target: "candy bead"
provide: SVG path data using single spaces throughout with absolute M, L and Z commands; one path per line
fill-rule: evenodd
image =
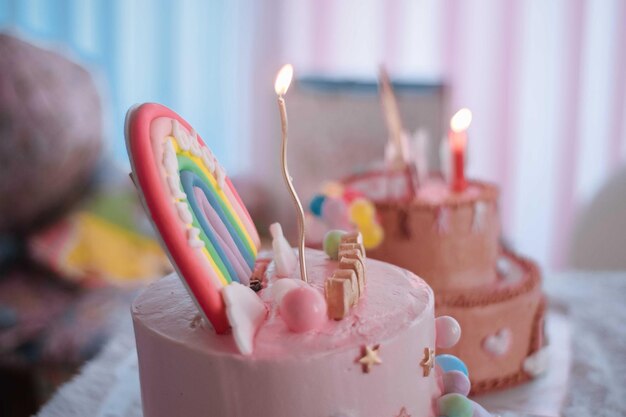
M 280 304 L 280 314 L 289 329 L 294 332 L 299 333 L 317 329 L 321 327 L 327 320 L 326 316 L 327 308 L 326 302 L 324 296 L 317 290 L 309 286 L 303 286 L 303 287 L 292 289 L 284 295 Z
M 467 376 L 469 376 L 468 370 L 466 366 L 460 359 L 455 356 L 448 354 L 442 354 L 436 356 L 436 363 L 441 367 L 444 372 L 447 372 L 455 370 L 463 373 Z
M 472 402 L 464 396 L 460 394 L 453 393 L 444 395 L 437 400 L 438 407 L 440 416 L 453 417 L 472 417 L 474 410 Z
M 338 259 L 338 249 L 341 242 L 341 237 L 347 232 L 340 230 L 331 230 L 325 234 L 323 245 L 323 250 L 331 259 L 336 260 Z
M 375 222 L 364 227 L 360 228 L 363 238 L 363 244 L 366 249 L 371 249 L 377 247 L 381 243 L 384 238 L 384 232 L 381 226 Z
M 349 217 L 352 222 L 360 226 L 370 224 L 373 220 L 376 212 L 375 208 L 372 203 L 365 199 L 359 198 L 352 202 L 349 208 Z
M 465 374 L 459 371 L 453 370 L 454 371 L 444 372 L 442 379 L 443 379 L 444 391 L 445 394 L 454 393 L 460 394 L 466 396 L 468 395 L 470 390 L 471 386 L 469 379 Z
M 327 197 L 324 202 L 321 209 L 321 216 L 331 228 L 348 228 L 349 224 L 347 204 L 340 198 L 334 197 Z
M 309 207 L 310 211 L 316 216 L 321 217 L 322 213 L 322 207 L 326 198 L 326 196 L 319 194 L 318 194 L 314 196 L 310 202 Z
M 436 328 L 436 346 L 439 348 L 450 348 L 457 344 L 461 336 L 461 328 L 458 322 L 453 317 L 447 316 L 441 316 L 436 318 L 435 322 Z

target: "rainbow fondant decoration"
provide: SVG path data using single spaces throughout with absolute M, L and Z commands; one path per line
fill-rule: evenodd
M 249 214 L 224 170 L 202 140 L 180 116 L 162 105 L 149 103 L 129 109 L 126 121 L 126 140 L 135 182 L 153 222 L 159 233 L 170 258 L 202 313 L 211 322 L 218 333 L 225 332 L 229 328 L 221 289 L 234 281 L 248 285 L 260 244 L 259 236 Z

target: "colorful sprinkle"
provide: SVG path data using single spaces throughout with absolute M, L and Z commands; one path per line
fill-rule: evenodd
M 358 361 L 361 365 L 364 373 L 369 373 L 374 365 L 382 365 L 382 360 L 379 355 L 380 345 L 368 346 L 367 345 L 363 347 L 362 356 Z
M 371 249 L 379 246 L 382 242 L 384 238 L 384 231 L 382 227 L 377 223 L 372 223 L 372 224 L 359 228 L 363 236 L 363 244 L 366 249 Z
M 376 213 L 376 210 L 373 204 L 369 201 L 363 198 L 359 198 L 351 203 L 349 210 L 349 217 L 352 222 L 358 226 L 371 223 Z
M 436 346 L 439 348 L 450 348 L 457 344 L 461 336 L 461 328 L 458 322 L 453 318 L 449 316 L 441 316 L 436 318 L 435 322 L 436 328 Z
M 425 377 L 429 377 L 430 373 L 434 366 L 435 361 L 434 360 L 434 350 L 430 348 L 426 347 L 425 349 L 424 347 L 424 356 L 421 362 L 420 361 L 420 365 L 423 369 L 423 376 Z
M 326 196 L 320 194 L 316 194 L 311 200 L 309 206 L 309 210 L 316 216 L 321 217 L 322 213 L 322 207 L 326 198 Z
M 445 372 L 443 373 L 455 370 L 463 373 L 467 376 L 469 376 L 468 370 L 466 366 L 460 359 L 455 356 L 448 354 L 441 354 L 436 356 L 436 362 L 442 369 Z
M 452 393 L 450 394 L 445 394 L 437 400 L 437 404 L 439 411 L 439 415 L 449 417 L 472 417 L 474 410 L 473 403 L 461 394 Z
M 442 378 L 444 387 L 444 394 L 455 393 L 467 396 L 470 390 L 471 386 L 469 379 L 464 373 L 459 371 L 453 370 L 444 373 Z
M 341 242 L 341 237 L 347 233 L 342 230 L 332 230 L 327 232 L 324 238 L 323 244 L 323 248 L 324 252 L 328 255 L 330 259 L 334 260 L 338 260 L 338 252 L 339 246 Z
M 336 197 L 327 197 L 325 200 L 321 210 L 321 215 L 325 222 L 332 228 L 339 228 L 346 229 L 350 224 L 347 211 L 347 205 L 343 199 Z

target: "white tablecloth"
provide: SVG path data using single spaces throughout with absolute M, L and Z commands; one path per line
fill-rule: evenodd
M 528 415 L 550 417 L 557 416 L 561 405 L 563 415 L 569 417 L 605 416 L 610 417 L 626 416 L 626 312 L 626 273 L 598 273 L 580 272 L 562 274 L 546 279 L 544 286 L 550 300 L 548 323 L 548 335 L 551 339 L 552 367 L 547 376 L 521 387 L 479 398 L 479 401 L 506 417 Z M 86 365 L 74 379 L 60 388 L 54 397 L 40 410 L 39 417 L 142 417 L 136 355 L 130 320 L 120 330 L 119 336 L 112 341 L 96 359 Z

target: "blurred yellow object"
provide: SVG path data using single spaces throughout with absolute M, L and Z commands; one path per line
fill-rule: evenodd
M 66 258 L 66 268 L 84 271 L 90 271 L 112 280 L 126 281 L 135 280 L 140 277 L 158 277 L 167 266 L 167 261 L 158 243 L 151 239 L 129 231 L 110 222 L 89 213 L 78 213 L 74 221 L 77 222 L 76 233 L 72 246 L 68 250 Z
M 73 213 L 65 219 L 42 233 L 31 241 L 31 249 L 35 258 L 47 264 L 61 276 L 71 281 L 92 284 L 103 281 L 116 284 L 125 284 L 159 277 L 171 269 L 168 259 L 155 239 L 123 226 L 92 212 L 80 210 Z
M 349 217 L 352 222 L 360 227 L 368 225 L 374 222 L 374 217 L 376 213 L 376 210 L 373 204 L 364 198 L 360 198 L 353 201 L 349 208 Z
M 384 231 L 380 225 L 375 222 L 373 222 L 363 227 L 359 227 L 363 237 L 363 244 L 366 249 L 371 249 L 376 247 L 381 244 L 384 237 Z

